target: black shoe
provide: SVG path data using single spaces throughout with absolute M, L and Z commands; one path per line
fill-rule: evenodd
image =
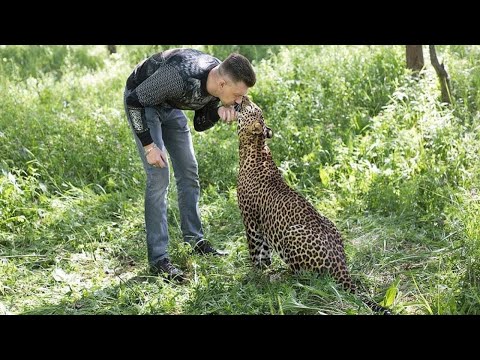
M 193 248 L 195 252 L 202 255 L 206 255 L 210 254 L 216 256 L 222 256 L 227 255 L 227 252 L 214 249 L 207 240 L 201 239 L 203 240 L 200 240 L 195 244 Z
M 155 275 L 166 275 L 168 279 L 174 280 L 182 282 L 186 279 L 182 271 L 174 266 L 171 262 L 169 258 L 165 258 L 160 260 L 154 265 L 150 267 L 151 272 Z

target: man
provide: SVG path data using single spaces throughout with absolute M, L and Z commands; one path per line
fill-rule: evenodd
M 183 272 L 172 264 L 168 256 L 167 247 L 169 239 L 168 233 L 166 196 L 169 183 L 169 168 L 167 157 L 168 152 L 172 165 L 177 186 L 182 235 L 185 241 L 191 244 L 195 252 L 202 254 L 221 255 L 203 236 L 198 204 L 200 192 L 197 161 L 195 157 L 190 130 L 187 123 L 187 119 L 182 110 L 195 110 L 194 119 L 194 128 L 198 131 L 203 131 L 212 127 L 220 118 L 228 124 L 236 118 L 234 105 L 241 103 L 249 88 L 255 84 L 256 78 L 252 65 L 243 55 L 233 53 L 222 62 L 214 57 L 194 49 L 181 48 L 168 50 L 155 54 L 139 63 L 127 80 L 124 96 L 125 110 L 130 123 L 147 178 L 145 196 L 145 218 L 147 238 L 147 252 L 151 271 L 156 274 L 165 274 L 169 278 L 181 281 L 185 279 Z

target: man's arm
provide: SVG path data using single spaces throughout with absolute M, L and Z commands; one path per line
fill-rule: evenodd
M 149 129 L 146 123 L 145 114 L 145 106 L 152 106 L 164 103 L 167 99 L 176 97 L 181 95 L 184 87 L 182 78 L 175 69 L 168 65 L 162 65 L 158 70 L 145 80 L 132 91 L 126 99 L 127 110 L 131 119 L 134 130 L 144 147 L 153 142 Z
M 219 100 L 215 100 L 210 102 L 201 109 L 195 111 L 194 120 L 194 127 L 196 131 L 204 131 L 210 128 L 218 121 L 220 117 L 218 113 Z

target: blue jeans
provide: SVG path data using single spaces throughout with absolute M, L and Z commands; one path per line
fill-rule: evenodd
M 167 150 L 173 170 L 176 182 L 183 240 L 193 245 L 204 237 L 199 210 L 200 185 L 198 174 L 198 165 L 195 157 L 191 135 L 187 122 L 187 118 L 181 110 L 169 107 L 157 106 L 145 108 L 146 119 L 153 141 L 163 151 Z M 162 168 L 155 167 L 147 163 L 142 144 L 136 135 L 131 124 L 131 120 L 126 111 L 129 124 L 133 133 L 146 175 L 145 206 L 145 220 L 147 239 L 147 251 L 149 264 L 153 265 L 160 260 L 168 256 L 167 246 L 169 241 L 167 217 L 167 192 L 169 184 L 169 166 Z

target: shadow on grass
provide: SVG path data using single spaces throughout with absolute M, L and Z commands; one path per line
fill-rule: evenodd
M 223 259 L 193 255 L 188 257 L 186 270 L 187 282 L 182 284 L 167 280 L 160 276 L 150 276 L 147 271 L 132 272 L 130 268 L 118 269 L 117 284 L 108 286 L 92 291 L 86 291 L 67 294 L 56 304 L 48 303 L 25 311 L 21 314 L 55 314 L 72 315 L 76 314 L 115 315 L 125 314 L 142 315 L 180 314 L 185 315 L 274 315 L 285 314 L 298 315 L 321 314 L 346 314 L 369 313 L 353 295 L 345 293 L 327 277 L 320 277 L 315 274 L 305 273 L 294 275 L 278 263 L 263 271 L 252 269 L 246 261 L 246 250 L 241 250 Z M 128 277 L 122 277 L 128 273 Z

